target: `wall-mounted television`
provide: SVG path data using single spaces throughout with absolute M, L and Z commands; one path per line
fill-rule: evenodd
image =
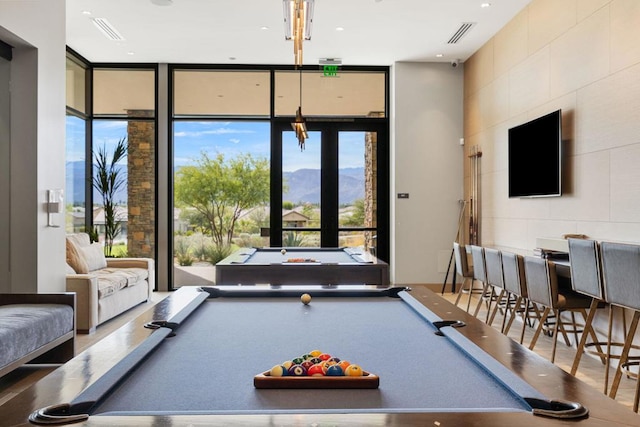
M 557 110 L 508 130 L 508 176 L 509 198 L 562 196 L 562 147 L 561 110 Z

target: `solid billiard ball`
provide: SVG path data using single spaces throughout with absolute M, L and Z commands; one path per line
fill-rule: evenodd
M 321 353 L 322 355 L 322 351 L 315 349 L 317 350 L 313 350 L 308 353 L 314 357 L 318 357 Z
M 346 371 L 346 369 L 350 364 L 350 362 L 345 360 L 341 360 L 338 364 L 340 366 Z
M 281 254 L 284 254 L 282 255 L 286 254 L 286 249 L 281 249 Z
M 322 354 L 318 356 L 322 361 L 327 361 L 327 360 L 331 359 L 332 356 L 331 355 L 326 353 L 322 353 Z
M 327 368 L 326 375 L 329 376 L 342 376 L 345 374 L 340 366 L 336 364 L 337 365 L 332 365 Z
M 308 305 L 311 301 L 311 296 L 307 293 L 306 293 L 301 296 L 301 301 L 304 305 Z
M 346 376 L 363 376 L 363 372 L 360 366 L 359 365 L 351 364 L 346 368 L 345 373 Z

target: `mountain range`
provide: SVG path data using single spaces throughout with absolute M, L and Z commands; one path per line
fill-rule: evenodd
M 283 194 L 283 200 L 289 201 L 295 204 L 304 203 L 320 203 L 320 169 L 300 169 L 295 171 L 283 173 L 283 178 L 287 187 L 287 192 Z M 339 203 L 343 205 L 352 204 L 355 200 L 364 198 L 364 168 L 344 168 L 339 170 Z M 83 204 L 85 199 L 84 190 L 86 183 L 84 172 L 85 163 L 81 161 L 67 162 L 66 169 L 66 199 L 71 200 L 76 204 Z M 126 202 L 126 188 L 117 193 L 116 200 Z M 98 203 L 101 199 L 99 194 L 94 190 L 93 199 Z

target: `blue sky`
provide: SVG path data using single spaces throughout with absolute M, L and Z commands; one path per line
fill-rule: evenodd
M 193 163 L 204 152 L 213 157 L 218 153 L 224 153 L 227 159 L 242 153 L 250 153 L 255 157 L 270 158 L 269 142 L 270 134 L 269 122 L 229 121 L 204 122 L 200 121 L 176 121 L 174 125 L 174 166 L 181 166 Z M 303 152 L 298 147 L 298 143 L 293 131 L 284 133 L 283 171 L 292 171 L 304 168 L 320 169 L 320 132 L 310 132 Z M 340 168 L 363 167 L 364 157 L 364 132 L 345 132 L 340 135 Z M 102 121 L 98 120 L 93 122 L 94 147 L 105 146 L 110 153 L 115 145 L 127 133 L 127 121 Z M 67 123 L 67 162 L 84 160 L 84 129 L 81 119 L 69 119 Z

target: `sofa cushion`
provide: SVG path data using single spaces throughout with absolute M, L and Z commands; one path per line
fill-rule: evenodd
M 73 330 L 74 314 L 72 306 L 57 304 L 10 304 L 0 306 L 0 343 L 2 343 L 0 354 L 0 367 L 8 364 L 43 346 Z
M 92 272 L 107 267 L 107 264 L 103 246 L 99 243 L 94 243 L 88 246 L 80 247 L 78 253 L 83 257 L 88 269 L 88 272 Z
M 80 274 L 84 274 L 88 273 L 88 266 L 83 256 L 81 256 L 75 244 L 67 237 L 66 244 L 66 259 L 67 263 L 76 273 Z
M 140 283 L 148 278 L 148 272 L 146 269 L 138 268 L 104 268 L 90 273 L 98 278 L 98 298 L 104 298 L 113 294 L 124 287 L 133 286 Z

